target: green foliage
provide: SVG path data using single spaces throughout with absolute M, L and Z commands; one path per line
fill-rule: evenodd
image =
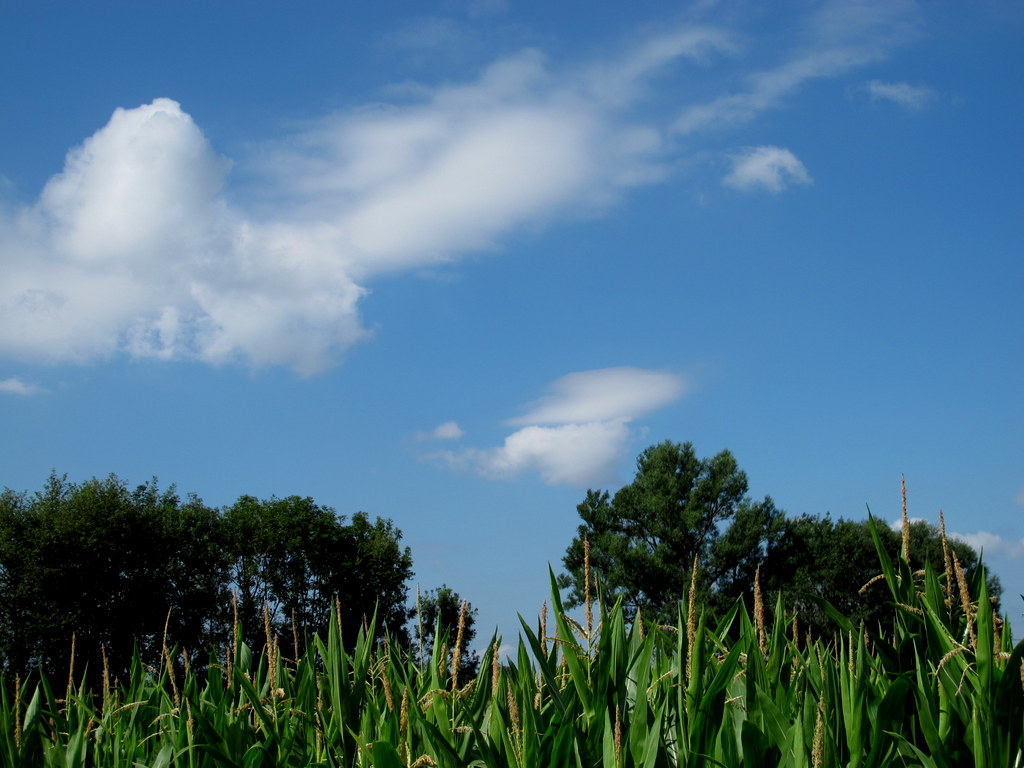
M 967 603 L 930 566 L 916 574 L 909 562 L 888 556 L 882 530 L 868 523 L 883 587 L 892 598 L 892 632 L 884 635 L 840 620 L 847 629 L 833 641 L 794 638 L 780 603 L 766 626 L 739 601 L 715 622 L 704 606 L 677 605 L 676 619 L 667 626 L 625 617 L 621 601 L 605 612 L 591 633 L 577 626 L 564 610 L 552 575 L 552 627 L 525 623 L 516 654 L 499 664 L 495 637 L 474 680 L 454 682 L 449 664 L 437 651 L 422 669 L 393 642 L 378 642 L 371 632 L 360 632 L 352 650 L 346 650 L 333 615 L 325 637 L 311 637 L 299 659 L 284 659 L 273 644 L 257 655 L 239 638 L 224 659 L 180 676 L 170 651 L 159 666 L 149 670 L 136 658 L 129 678 L 91 694 L 86 677 L 57 692 L 45 676 L 22 680 L 5 676 L 0 689 L 0 764 L 11 768 L 177 766 L 397 768 L 428 765 L 443 768 L 591 768 L 762 767 L 1015 766 L 1024 761 L 1024 643 L 1012 647 L 1009 628 L 992 612 L 983 571 L 968 585 Z

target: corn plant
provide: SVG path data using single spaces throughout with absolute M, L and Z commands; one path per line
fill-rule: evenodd
M 363 629 L 352 652 L 344 650 L 337 611 L 325 637 L 311 637 L 287 659 L 268 625 L 263 652 L 255 656 L 240 634 L 203 669 L 189 669 L 176 649 L 165 647 L 159 665 L 147 666 L 136 654 L 128 680 L 110 681 L 108 670 L 71 670 L 62 691 L 41 675 L 0 684 L 0 762 L 3 766 L 250 768 L 269 766 L 369 768 L 546 768 L 550 766 L 623 768 L 807 766 L 923 766 L 1024 766 L 1024 643 L 1013 646 L 1009 624 L 993 613 L 982 570 L 970 582 L 951 557 L 944 572 L 910 572 L 909 557 L 889 558 L 875 533 L 881 577 L 867 588 L 887 590 L 895 616 L 891 633 L 855 625 L 821 602 L 838 629 L 833 639 L 803 639 L 778 599 L 769 626 L 757 583 L 753 617 L 740 601 L 726 615 L 714 617 L 696 601 L 696 578 L 672 625 L 648 624 L 642 615 L 627 623 L 620 604 L 586 619 L 582 625 L 565 612 L 552 573 L 550 607 L 535 625 L 524 620 L 516 652 L 504 660 L 499 657 L 500 638 L 493 638 L 475 680 L 458 679 L 461 636 L 448 637 L 437 628 L 430 659 L 417 661 L 395 644 Z

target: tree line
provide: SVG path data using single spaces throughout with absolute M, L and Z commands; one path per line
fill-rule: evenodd
M 132 488 L 114 475 L 77 484 L 53 473 L 41 491 L 32 494 L 6 489 L 0 496 L 0 670 L 23 675 L 34 669 L 53 674 L 70 668 L 74 643 L 74 664 L 92 669 L 126 677 L 137 647 L 140 658 L 152 664 L 169 646 L 197 665 L 207 662 L 210 649 L 227 648 L 237 627 L 257 655 L 270 640 L 296 656 L 308 634 L 325 633 L 333 605 L 346 647 L 353 648 L 361 628 L 392 639 L 410 648 L 424 641 L 418 628 L 426 624 L 427 648 L 438 617 L 456 627 L 462 600 L 447 586 L 423 594 L 408 606 L 408 583 L 413 574 L 411 553 L 393 522 L 359 512 L 347 518 L 307 497 L 258 499 L 245 494 L 225 509 L 211 508 L 194 495 L 181 498 L 173 487 L 162 491 L 155 480 Z M 466 606 L 464 642 L 473 639 L 475 610 Z M 418 630 L 409 631 L 413 617 Z
M 413 558 L 394 522 L 358 512 L 347 518 L 305 496 L 259 499 L 245 494 L 229 507 L 214 509 L 193 494 L 182 498 L 173 487 L 161 490 L 155 480 L 132 488 L 114 475 L 77 484 L 54 472 L 40 492 L 0 492 L 0 672 L 67 671 L 72 663 L 126 677 L 135 654 L 152 664 L 169 646 L 192 664 L 206 664 L 211 650 L 228 648 L 237 629 L 257 655 L 269 641 L 298 657 L 309 634 L 324 634 L 329 621 L 339 621 L 343 643 L 351 650 L 362 630 L 400 645 L 419 664 L 430 658 L 436 626 L 448 635 L 449 648 L 462 620 L 462 668 L 471 674 L 480 660 L 471 652 L 476 612 L 447 584 L 409 600 L 408 585 L 413 575 Z M 892 615 L 888 592 L 876 582 L 878 563 L 869 522 L 808 515 L 787 517 L 770 498 L 750 499 L 747 477 L 729 451 L 700 459 L 691 444 L 666 441 L 639 454 L 634 480 L 616 492 L 590 489 L 577 510 L 582 521 L 562 560 L 566 571 L 558 578 L 568 607 L 580 606 L 588 595 L 598 595 L 608 609 L 621 599 L 625 616 L 674 624 L 679 604 L 695 584 L 703 605 L 723 614 L 739 599 L 753 609 L 755 582 L 772 606 L 777 595 L 803 628 L 819 636 L 835 630 L 826 602 L 854 622 L 874 628 Z M 876 529 L 892 558 L 907 545 L 911 567 L 949 574 L 954 560 L 971 581 L 980 565 L 977 553 L 964 542 L 948 541 L 932 524 L 912 523 L 907 543 L 885 524 Z M 987 584 L 997 611 L 1001 585 L 993 575 Z

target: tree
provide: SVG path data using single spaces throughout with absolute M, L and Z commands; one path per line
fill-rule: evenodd
M 30 545 L 34 535 L 35 521 L 30 511 L 27 495 L 6 489 L 0 497 L 0 659 L 5 672 L 23 672 L 29 668 L 31 659 L 39 653 L 33 650 L 35 631 L 32 625 L 37 583 L 37 559 Z
M 460 649 L 459 679 L 463 681 L 473 678 L 478 671 L 480 660 L 478 652 L 470 649 L 476 634 L 475 624 L 477 611 L 455 591 L 445 585 L 417 596 L 417 602 L 413 609 L 411 634 L 412 638 L 412 656 L 421 667 L 430 661 L 435 648 L 439 643 L 449 650 L 444 663 L 450 663 L 458 639 L 458 630 L 465 602 L 465 610 Z
M 407 581 L 413 576 L 410 549 L 400 547 L 401 532 L 388 519 L 371 522 L 365 512 L 356 513 L 348 524 L 330 508 L 318 505 L 311 499 L 296 496 L 263 500 L 244 495 L 224 513 L 225 541 L 231 564 L 230 580 L 238 595 L 238 612 L 245 639 L 258 652 L 265 645 L 264 605 L 272 634 L 297 640 L 305 634 L 325 633 L 330 620 L 332 606 L 336 606 L 346 647 L 354 647 L 359 630 L 376 616 L 375 631 L 385 630 L 405 642 Z
M 862 623 L 869 629 L 880 627 L 886 632 L 890 629 L 893 616 L 890 594 L 881 580 L 877 553 L 869 522 L 805 515 L 784 521 L 777 545 L 765 560 L 762 569 L 762 587 L 767 595 L 781 593 L 787 610 L 794 610 L 801 625 L 816 635 L 831 634 L 834 626 L 813 598 L 824 599 L 856 624 Z M 919 572 L 930 566 L 937 574 L 945 574 L 945 559 L 941 533 L 937 527 L 927 522 L 920 521 L 909 524 L 909 550 L 911 571 Z M 980 566 L 979 554 L 966 543 L 955 539 L 947 541 L 947 546 L 963 567 L 969 582 L 974 582 Z M 883 548 L 892 560 L 901 556 L 902 533 L 876 520 L 876 530 Z M 989 575 L 987 587 L 998 613 L 1001 588 L 997 577 Z M 753 595 L 747 590 L 741 594 L 750 604 Z
M 725 450 L 711 458 L 699 459 L 692 445 L 667 441 L 644 450 L 638 458 L 635 480 L 610 497 L 607 491 L 589 490 L 583 503 L 576 507 L 583 521 L 563 560 L 567 573 L 560 576 L 560 586 L 570 589 L 566 601 L 570 607 L 582 604 L 586 587 L 584 580 L 584 540 L 589 542 L 591 571 L 597 576 L 605 601 L 609 606 L 621 597 L 627 618 L 632 618 L 639 610 L 651 617 L 668 618 L 688 589 L 692 565 L 695 559 L 702 571 L 722 570 L 724 576 L 729 569 L 715 562 L 716 547 L 721 549 L 722 525 L 740 514 L 744 520 L 774 519 L 775 511 L 770 498 L 756 504 L 747 499 L 748 481 L 732 454 Z M 704 579 L 702 586 L 706 597 L 712 583 Z M 751 559 L 752 548 L 745 556 Z
M 48 671 L 68 670 L 73 634 L 77 669 L 87 664 L 97 677 L 105 660 L 112 675 L 126 675 L 136 645 L 147 661 L 158 659 L 165 641 L 204 654 L 216 630 L 209 610 L 224 598 L 225 563 L 218 553 L 216 512 L 192 497 L 183 505 L 173 488 L 160 492 L 155 480 L 131 490 L 115 476 L 78 485 L 53 473 L 43 491 L 31 496 L 5 491 L 0 502 L 0 591 L 0 652 L 8 669 L 21 671 L 39 667 Z
M 752 586 L 760 570 L 763 581 L 766 563 L 775 563 L 779 549 L 784 544 L 787 527 L 787 521 L 783 512 L 776 508 L 771 497 L 767 497 L 760 503 L 742 502 L 729 526 L 712 542 L 709 568 L 704 580 L 715 584 L 716 604 L 730 603 L 740 595 L 752 595 Z
M 356 512 L 347 527 L 348 539 L 346 558 L 341 561 L 331 585 L 331 594 L 339 598 L 343 627 L 347 626 L 354 630 L 367 619 L 377 616 L 377 632 L 386 631 L 391 638 L 402 644 L 408 644 L 406 624 L 411 612 L 407 605 L 408 583 L 414 574 L 410 549 L 400 545 L 402 533 L 390 519 L 377 518 L 371 523 L 366 512 Z M 353 647 L 356 631 L 350 635 Z

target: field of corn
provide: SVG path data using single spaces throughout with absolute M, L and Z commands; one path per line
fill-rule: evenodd
M 182 668 L 170 648 L 157 668 L 137 660 L 129 681 L 111 681 L 102 670 L 70 671 L 66 686 L 44 679 L 4 679 L 0 704 L 0 765 L 123 768 L 139 766 L 357 766 L 361 768 L 569 767 L 756 766 L 971 766 L 999 768 L 1024 765 L 1024 642 L 1012 647 L 1010 627 L 993 614 L 982 575 L 969 584 L 954 557 L 943 572 L 912 572 L 904 558 L 889 559 L 879 544 L 880 580 L 869 588 L 889 589 L 896 618 L 893 635 L 881 637 L 834 614 L 839 629 L 832 638 L 801 637 L 799 625 L 777 602 L 769 622 L 756 583 L 753 616 L 740 604 L 713 623 L 691 596 L 673 626 L 627 625 L 619 608 L 574 620 L 563 611 L 553 578 L 551 605 L 534 625 L 524 621 L 518 652 L 502 662 L 496 641 L 485 654 L 477 679 L 457 680 L 461 639 L 435 643 L 433 660 L 421 667 L 388 643 L 362 634 L 353 653 L 344 652 L 337 626 L 324 638 L 310 638 L 302 651 L 297 637 L 268 643 L 270 651 L 255 659 L 240 636 L 222 659 L 201 670 Z

